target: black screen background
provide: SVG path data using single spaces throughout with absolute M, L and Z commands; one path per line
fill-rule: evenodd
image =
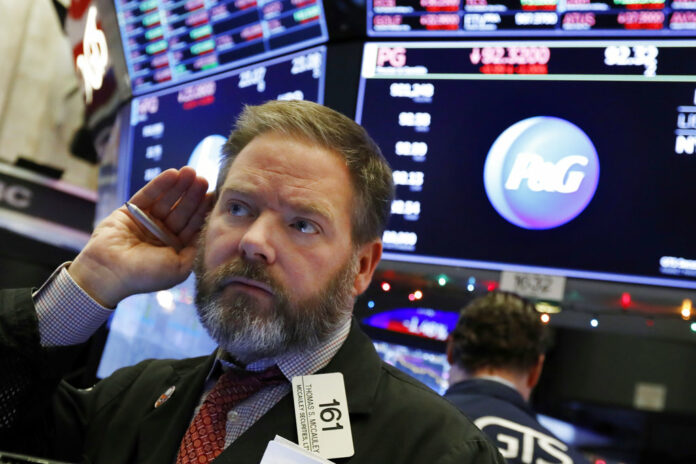
M 397 186 L 397 199 L 421 201 L 421 212 L 418 221 L 409 221 L 400 216 L 392 216 L 388 229 L 417 232 L 418 236 L 415 254 L 420 255 L 667 278 L 658 271 L 660 256 L 696 258 L 696 249 L 691 231 L 696 227 L 696 216 L 691 204 L 696 196 L 696 158 L 674 154 L 677 107 L 692 102 L 696 84 L 675 82 L 530 81 L 508 80 L 433 80 L 435 92 L 431 103 L 415 103 L 411 99 L 389 97 L 389 79 L 366 79 L 362 123 L 382 148 L 393 169 L 422 170 L 425 174 L 422 192 L 413 192 L 406 186 Z M 594 198 L 583 212 L 569 223 L 550 230 L 527 230 L 508 223 L 494 210 L 485 193 L 483 182 L 483 168 L 487 153 L 495 140 L 506 128 L 523 119 L 542 115 L 563 118 L 582 128 L 594 143 L 600 162 L 599 183 Z M 428 142 L 427 161 L 420 163 L 394 154 L 395 143 L 400 140 Z M 412 128 L 397 125 L 400 111 L 429 112 L 432 118 L 429 132 L 419 133 Z M 401 79 L 397 82 L 426 82 L 418 79 Z

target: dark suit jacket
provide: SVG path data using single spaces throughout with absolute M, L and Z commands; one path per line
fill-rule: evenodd
M 5 379 L 0 380 L 0 438 L 0 444 L 16 450 L 67 460 L 100 463 L 173 463 L 182 437 L 200 397 L 204 381 L 214 357 L 179 360 L 149 360 L 118 371 L 89 390 L 76 390 L 64 382 L 58 383 L 60 366 L 54 363 L 56 353 L 39 348 L 35 314 L 29 291 L 0 291 L 0 352 Z M 496 450 L 469 420 L 430 389 L 381 361 L 368 338 L 354 322 L 347 340 L 327 366 L 320 372 L 342 372 L 344 376 L 355 450 L 355 455 L 349 459 L 338 459 L 334 462 L 369 463 L 504 463 Z M 291 395 L 287 395 L 219 456 L 216 463 L 259 464 L 267 444 L 277 434 L 296 442 L 297 436 Z M 171 386 L 176 386 L 170 400 L 155 409 L 156 399 Z
M 578 451 L 556 439 L 554 435 L 539 423 L 534 412 L 518 391 L 499 382 L 485 379 L 471 379 L 451 385 L 444 397 L 450 401 L 469 417 L 478 424 L 494 443 L 498 444 L 502 453 L 510 464 L 522 464 L 526 462 L 537 462 L 537 459 L 550 463 L 559 463 L 588 464 L 587 460 Z M 528 457 L 524 458 L 525 448 L 529 444 Z M 526 434 L 531 439 L 523 439 Z M 548 436 L 551 440 L 542 438 Z M 510 445 L 511 441 L 517 445 Z

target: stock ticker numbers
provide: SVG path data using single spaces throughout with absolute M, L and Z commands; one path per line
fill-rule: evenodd
M 399 162 L 394 165 L 393 178 L 397 193 L 391 207 L 391 215 L 402 218 L 405 224 L 419 221 L 421 212 L 420 194 L 425 187 L 426 178 L 424 170 L 428 162 L 428 148 L 430 127 L 433 121 L 429 107 L 432 103 L 436 93 L 435 83 L 414 81 L 415 82 L 392 82 L 389 87 L 389 97 L 399 109 L 396 115 L 397 141 L 390 147 Z M 418 240 L 417 233 L 407 230 L 386 230 L 383 237 L 386 249 L 414 251 Z
M 478 66 L 481 73 L 488 74 L 548 74 L 548 65 L 551 55 L 551 51 L 549 47 L 541 46 L 531 46 L 527 47 L 517 46 L 510 46 L 506 47 L 498 46 L 493 46 L 489 47 L 474 47 L 470 52 L 469 57 L 472 65 Z
M 675 35 L 693 35 L 696 31 L 696 0 L 368 0 L 368 34 L 375 36 L 452 36 L 489 34 L 493 32 L 504 35 L 555 35 L 564 31 L 572 35 L 600 35 L 605 34 L 648 35 L 658 30 L 668 31 Z
M 323 7 L 320 0 L 117 0 L 116 4 L 126 57 L 134 91 L 138 93 L 155 89 L 171 83 L 187 80 L 222 69 L 226 69 L 243 64 L 254 58 L 269 56 L 325 40 L 326 29 L 323 17 Z

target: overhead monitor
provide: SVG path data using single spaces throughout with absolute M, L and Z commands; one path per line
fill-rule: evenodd
M 692 288 L 696 288 L 696 247 L 692 232 L 696 226 L 693 202 L 696 195 L 696 67 L 692 42 L 676 41 L 548 42 L 366 43 L 365 47 L 356 118 L 375 138 L 393 168 L 397 194 L 384 238 L 385 259 L 486 269 L 555 274 L 571 277 Z
M 290 99 L 323 102 L 326 49 L 323 45 L 303 52 L 271 60 L 203 80 L 197 81 L 135 98 L 131 106 L 130 136 L 128 152 L 131 160 L 130 179 L 127 191 L 129 197 L 166 168 L 190 165 L 207 178 L 212 189 L 216 180 L 220 149 L 232 128 L 233 123 L 245 104 L 257 104 L 276 99 Z
M 235 0 L 115 0 L 123 45 L 134 94 L 140 94 L 201 77 L 320 43 L 325 42 L 328 36 L 322 0 L 285 0 L 279 1 Z
M 696 2 L 691 0 L 440 0 L 367 0 L 367 32 L 369 36 L 392 37 L 455 37 L 488 36 L 547 36 L 551 37 L 574 36 L 696 36 Z

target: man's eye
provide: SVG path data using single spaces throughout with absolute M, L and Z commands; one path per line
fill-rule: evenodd
M 231 203 L 228 207 L 228 211 L 230 215 L 235 216 L 248 216 L 250 213 L 249 209 L 244 205 L 239 203 Z
M 318 227 L 310 221 L 302 220 L 298 220 L 291 225 L 302 233 L 307 234 L 315 234 L 319 232 Z

